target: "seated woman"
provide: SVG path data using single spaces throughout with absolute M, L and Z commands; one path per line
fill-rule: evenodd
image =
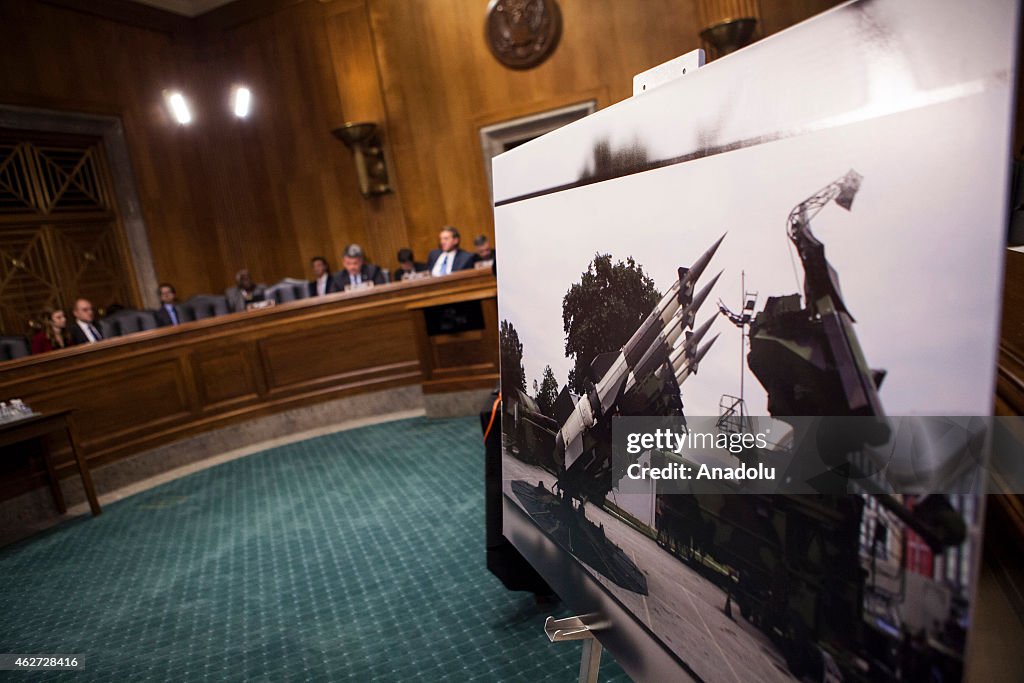
M 34 334 L 31 340 L 31 354 L 37 354 L 64 348 L 69 345 L 66 331 L 67 321 L 65 313 L 59 309 L 45 309 L 41 316 L 41 329 Z

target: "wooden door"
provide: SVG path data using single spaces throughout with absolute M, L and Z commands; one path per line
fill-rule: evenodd
M 0 334 L 28 334 L 43 307 L 58 307 L 69 311 L 77 297 L 88 298 L 100 311 L 114 304 L 127 307 L 138 305 L 130 259 L 113 196 L 101 141 L 95 137 L 0 130 Z

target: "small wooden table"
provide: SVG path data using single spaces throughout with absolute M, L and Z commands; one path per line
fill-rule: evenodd
M 0 447 L 22 442 L 37 438 L 49 433 L 63 431 L 67 437 L 80 474 L 84 490 L 93 516 L 99 515 L 101 510 L 87 463 L 78 446 L 75 426 L 71 416 L 72 410 L 64 410 L 43 415 L 37 415 L 0 425 Z M 63 515 L 67 509 L 49 450 L 44 448 L 43 453 L 51 491 L 58 511 Z

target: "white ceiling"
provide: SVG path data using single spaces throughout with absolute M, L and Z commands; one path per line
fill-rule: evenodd
M 233 0 L 134 0 L 132 1 L 165 10 L 188 17 L 195 17 L 222 5 L 227 4 Z

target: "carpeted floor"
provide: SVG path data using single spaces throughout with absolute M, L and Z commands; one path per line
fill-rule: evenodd
M 277 448 L 205 470 L 105 507 L 101 517 L 79 519 L 0 551 L 0 653 L 65 653 L 83 656 L 86 671 L 36 674 L 0 672 L 17 680 L 132 681 L 273 681 L 396 680 L 575 681 L 581 652 L 579 643 L 548 644 L 541 627 L 547 613 L 536 608 L 530 595 L 508 592 L 484 567 L 483 454 L 477 419 L 431 420 L 420 418 L 362 428 Z M 600 680 L 629 680 L 606 652 Z

